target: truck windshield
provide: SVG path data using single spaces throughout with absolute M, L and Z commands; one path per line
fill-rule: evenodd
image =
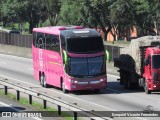
M 154 69 L 156 69 L 160 68 L 160 55 L 153 55 L 152 58 L 152 68 Z
M 102 74 L 105 73 L 106 69 L 105 71 L 104 56 L 100 56 L 102 57 L 86 58 L 70 58 L 70 69 L 69 74 L 72 76 L 78 76 L 80 77 L 89 76 L 87 77 L 92 76 L 97 76 Z
M 99 35 L 98 37 L 87 37 L 71 38 L 67 38 L 67 48 L 68 52 L 81 53 L 88 53 L 99 52 L 104 51 L 104 48 L 102 39 Z

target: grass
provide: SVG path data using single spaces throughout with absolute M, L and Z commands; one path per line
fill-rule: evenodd
M 43 107 L 43 105 L 37 102 L 34 102 L 33 100 L 32 105 L 30 105 L 28 99 L 21 97 L 20 96 L 20 100 L 19 103 L 24 106 L 32 109 L 36 111 L 54 111 L 56 115 L 57 111 L 57 110 L 53 108 L 49 107 L 48 106 L 45 110 Z M 8 93 L 7 96 L 4 94 L 4 90 L 0 90 L 0 96 L 9 98 L 10 99 L 16 101 L 16 95 L 12 94 L 13 93 Z M 63 114 L 58 117 L 63 117 L 64 119 L 65 120 L 73 120 L 73 116 L 72 118 L 68 113 L 64 112 L 61 113 Z

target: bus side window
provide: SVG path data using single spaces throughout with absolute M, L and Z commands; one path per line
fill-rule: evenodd
M 36 47 L 36 42 L 37 36 L 37 32 L 33 32 L 33 46 Z
M 46 48 L 47 50 L 51 50 L 51 45 L 50 47 L 51 39 L 51 35 L 49 34 L 45 34 L 46 40 Z
M 51 50 L 58 52 L 60 52 L 60 49 L 58 36 L 52 35 L 51 36 L 51 42 L 50 47 L 51 45 Z
M 36 46 L 37 47 L 43 49 L 45 49 L 45 38 L 43 33 L 37 33 Z

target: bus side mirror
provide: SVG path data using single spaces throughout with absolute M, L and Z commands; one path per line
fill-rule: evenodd
M 66 66 L 68 59 L 68 57 L 66 51 L 63 51 L 63 61 Z
M 110 55 L 108 51 L 107 50 L 105 51 L 106 55 L 106 59 L 109 64 L 110 61 Z
M 149 65 L 149 61 L 146 57 L 144 60 L 144 66 L 148 66 Z

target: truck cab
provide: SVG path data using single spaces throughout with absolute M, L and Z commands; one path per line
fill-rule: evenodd
M 160 48 L 159 46 L 157 47 L 150 47 L 146 48 L 145 56 L 144 61 L 144 69 L 143 69 L 144 71 L 142 77 L 143 75 L 144 83 L 144 88 L 146 93 L 149 94 L 153 91 L 160 91 Z

